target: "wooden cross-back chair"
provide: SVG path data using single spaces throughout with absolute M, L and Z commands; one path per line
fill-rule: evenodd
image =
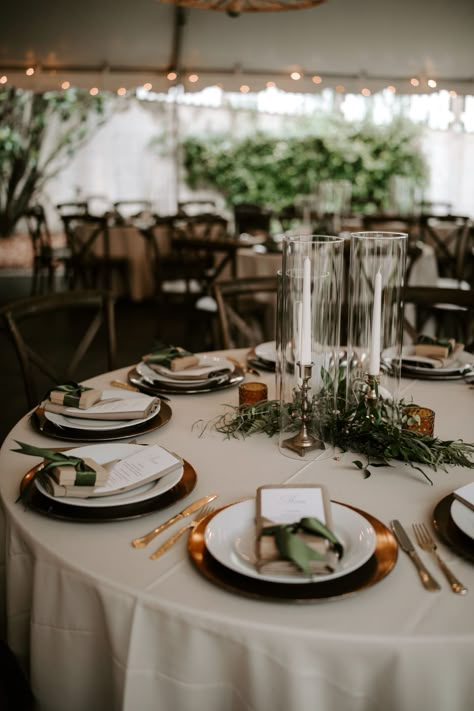
M 111 256 L 111 250 L 109 224 L 109 215 L 95 216 L 87 214 L 70 214 L 61 216 L 70 253 L 69 266 L 69 288 L 73 289 L 80 287 L 88 289 L 93 288 L 103 288 L 110 291 L 112 284 L 112 274 L 118 271 L 124 283 L 125 291 L 128 292 L 128 259 L 124 256 Z
M 40 396 L 52 385 L 75 380 L 79 373 L 81 379 L 115 367 L 116 346 L 114 300 L 108 293 L 97 291 L 78 291 L 35 296 L 9 303 L 0 309 L 2 328 L 6 333 L 17 355 L 29 408 L 36 405 Z M 90 360 L 85 363 L 86 354 Z
M 45 278 L 46 291 L 53 291 L 55 286 L 55 277 L 59 267 L 64 266 L 67 275 L 70 253 L 68 248 L 64 247 L 54 248 L 44 209 L 41 205 L 34 205 L 24 214 L 33 248 L 33 270 L 31 290 L 31 295 L 42 292 Z
M 274 276 L 241 278 L 229 281 L 216 282 L 213 286 L 213 293 L 217 306 L 218 331 L 219 347 L 225 349 L 240 347 L 254 346 L 263 341 L 275 339 L 276 309 L 276 298 L 278 286 L 278 276 Z
M 436 253 L 440 278 L 452 280 L 449 285 L 447 281 L 444 285 L 460 286 L 462 281 L 466 281 L 472 285 L 474 253 L 473 252 L 474 244 L 472 224 L 468 216 L 448 215 L 422 215 L 420 219 L 420 237 L 424 242 L 432 245 Z
M 456 289 L 426 286 L 405 286 L 404 293 L 405 314 L 404 319 L 404 331 L 409 340 L 414 342 L 428 324 L 436 337 L 453 338 L 470 348 L 474 340 L 474 289 Z M 409 311 L 406 307 L 410 305 L 414 307 Z

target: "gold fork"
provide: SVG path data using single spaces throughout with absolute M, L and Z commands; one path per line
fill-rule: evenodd
M 181 528 L 172 536 L 165 541 L 150 557 L 151 560 L 155 560 L 171 548 L 186 532 L 186 531 L 194 529 L 204 518 L 214 511 L 214 507 L 207 505 L 198 512 L 191 522 Z
M 466 594 L 468 590 L 454 575 L 437 553 L 437 545 L 424 524 L 413 524 L 413 529 L 419 546 L 424 550 L 433 553 L 441 569 L 449 582 L 452 589 L 455 593 L 462 594 Z

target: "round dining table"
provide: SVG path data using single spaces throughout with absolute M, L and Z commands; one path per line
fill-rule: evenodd
M 424 589 L 409 556 L 396 549 L 393 568 L 374 585 L 339 596 L 306 600 L 258 598 L 210 579 L 190 554 L 186 535 L 157 560 L 150 560 L 150 553 L 183 523 L 176 523 L 144 549 L 135 549 L 130 543 L 202 496 L 216 494 L 216 509 L 256 496 L 256 488 L 268 484 L 324 484 L 331 500 L 357 508 L 386 526 L 397 518 L 413 539 L 412 524 L 424 522 L 430 529 L 435 510 L 455 489 L 474 480 L 474 470 L 462 467 L 426 471 L 433 484 L 416 468 L 399 462 L 372 469 L 369 478 L 353 463 L 364 456 L 346 452 L 310 461 L 281 454 L 277 437 L 258 434 L 244 438 L 226 437 L 212 426 L 214 419 L 238 403 L 238 387 L 197 394 L 170 394 L 171 417 L 166 424 L 135 439 L 141 444 L 157 443 L 180 455 L 197 473 L 194 490 L 165 509 L 128 519 L 91 522 L 58 519 L 28 508 L 17 499 L 22 478 L 40 459 L 12 451 L 18 441 L 42 447 L 72 447 L 78 444 L 43 435 L 32 426 L 29 414 L 19 421 L 6 438 L 0 451 L 5 626 L 8 644 L 26 671 L 40 711 L 298 711 L 470 711 L 474 697 L 474 564 L 438 538 L 440 555 L 469 590 L 467 595 L 454 594 L 430 552 L 417 551 L 441 587 L 436 593 Z M 437 381 L 401 379 L 401 396 L 436 411 L 435 434 L 444 439 L 474 441 L 474 392 L 463 380 Z M 125 368 L 90 379 L 89 384 L 108 388 L 112 380 L 126 380 L 129 369 Z M 275 397 L 275 373 L 262 371 L 245 379 L 266 382 L 270 399 Z M 232 355 L 244 360 L 246 351 L 237 350 Z

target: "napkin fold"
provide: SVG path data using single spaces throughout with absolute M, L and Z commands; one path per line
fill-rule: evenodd
M 82 409 L 78 407 L 70 407 L 52 402 L 48 401 L 43 402 L 42 405 L 46 411 L 57 413 L 70 417 L 103 420 L 126 420 L 143 419 L 151 415 L 159 410 L 161 402 L 159 398 L 147 395 L 142 395 L 132 398 L 117 398 L 100 401 L 86 409 Z
M 338 563 L 343 554 L 343 546 L 332 531 L 328 528 L 318 519 L 314 517 L 305 517 L 296 522 L 287 524 L 276 524 L 268 519 L 263 519 L 257 539 L 257 558 L 256 567 L 259 572 L 286 575 L 294 575 L 299 572 L 310 576 L 331 573 L 335 571 Z
M 142 357 L 142 361 L 157 372 L 160 372 L 156 366 L 166 367 L 172 371 L 180 371 L 197 366 L 199 363 L 199 357 L 181 347 L 171 346 L 166 346 Z
M 455 339 L 435 339 L 428 336 L 421 335 L 414 347 L 414 356 L 403 356 L 403 361 L 419 365 L 434 368 L 439 368 L 448 367 L 454 359 L 464 348 L 464 344 L 455 342 Z
M 50 402 L 61 406 L 76 407 L 82 409 L 87 409 L 99 401 L 102 396 L 102 391 L 77 384 L 72 381 L 54 387 L 48 394 Z

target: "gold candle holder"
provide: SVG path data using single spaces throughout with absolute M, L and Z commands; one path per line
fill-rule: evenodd
M 435 413 L 432 409 L 415 405 L 411 405 L 404 408 L 403 412 L 406 417 L 406 421 L 403 422 L 402 427 L 404 429 L 416 432 L 423 435 L 434 436 L 434 429 Z
M 299 368 L 301 384 L 300 388 L 301 404 L 301 421 L 300 428 L 297 434 L 283 441 L 281 446 L 295 452 L 302 457 L 308 452 L 317 449 L 325 449 L 324 443 L 319 439 L 308 432 L 308 423 L 310 411 L 309 392 L 310 390 L 309 383 L 312 373 L 312 365 L 303 365 L 298 362 L 297 367 Z
M 268 390 L 266 384 L 259 382 L 244 382 L 239 387 L 239 406 L 247 405 L 251 405 L 264 400 L 268 400 Z

